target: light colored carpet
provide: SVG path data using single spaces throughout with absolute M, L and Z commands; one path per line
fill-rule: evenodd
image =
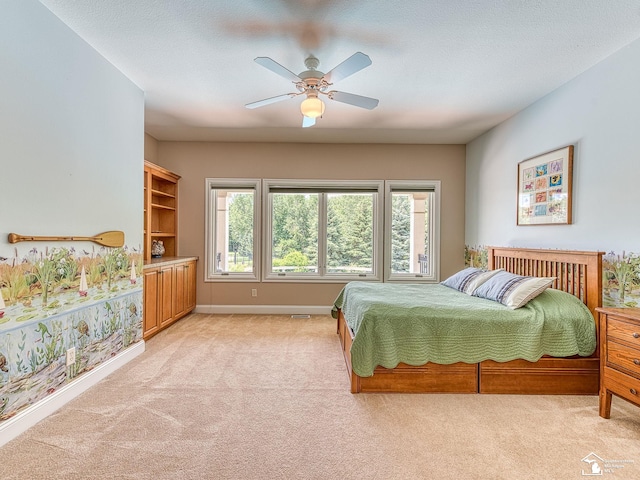
M 578 479 L 591 468 L 581 460 L 592 452 L 605 460 L 626 461 L 602 476 L 614 479 L 640 479 L 640 409 L 614 397 L 611 420 L 599 418 L 597 396 L 559 396 L 351 394 L 333 318 L 321 316 L 298 320 L 285 316 L 214 315 L 192 314 L 148 341 L 146 352 L 55 413 L 0 449 L 0 478 L 7 479 L 515 479 Z

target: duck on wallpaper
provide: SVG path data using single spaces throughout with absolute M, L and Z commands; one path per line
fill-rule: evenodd
M 33 249 L 20 258 L 17 247 L 14 258 L 6 258 L 0 262 L 0 298 L 2 298 L 0 322 L 0 421 L 8 419 L 21 410 L 42 399 L 79 375 L 92 369 L 142 339 L 142 282 L 138 282 L 143 262 L 141 252 L 124 248 L 101 248 L 79 254 L 72 247 Z M 67 353 L 71 348 L 75 354 L 72 362 L 67 362 Z

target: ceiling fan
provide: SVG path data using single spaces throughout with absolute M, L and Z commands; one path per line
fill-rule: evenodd
M 325 74 L 317 69 L 320 61 L 312 55 L 308 56 L 305 60 L 306 70 L 297 75 L 292 72 L 269 57 L 255 57 L 255 62 L 292 82 L 298 91 L 277 96 L 246 104 L 247 108 L 251 109 L 267 105 L 305 94 L 306 98 L 301 104 L 301 110 L 303 117 L 302 127 L 310 127 L 316 124 L 316 118 L 323 115 L 325 107 L 324 102 L 318 97 L 323 94 L 332 100 L 371 110 L 378 105 L 379 100 L 373 98 L 328 89 L 335 83 L 371 65 L 371 59 L 361 52 L 357 52 Z

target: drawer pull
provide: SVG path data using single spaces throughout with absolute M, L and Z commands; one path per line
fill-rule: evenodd
M 633 335 L 634 338 L 640 338 L 640 333 L 634 332 Z
M 636 395 L 637 395 L 637 393 L 636 389 L 632 388 L 631 387 L 630 392 L 631 394 Z

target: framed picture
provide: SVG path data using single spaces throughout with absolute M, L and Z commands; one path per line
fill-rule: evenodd
M 573 145 L 568 146 L 522 161 L 518 165 L 518 174 L 517 225 L 547 225 L 572 224 L 572 179 Z

